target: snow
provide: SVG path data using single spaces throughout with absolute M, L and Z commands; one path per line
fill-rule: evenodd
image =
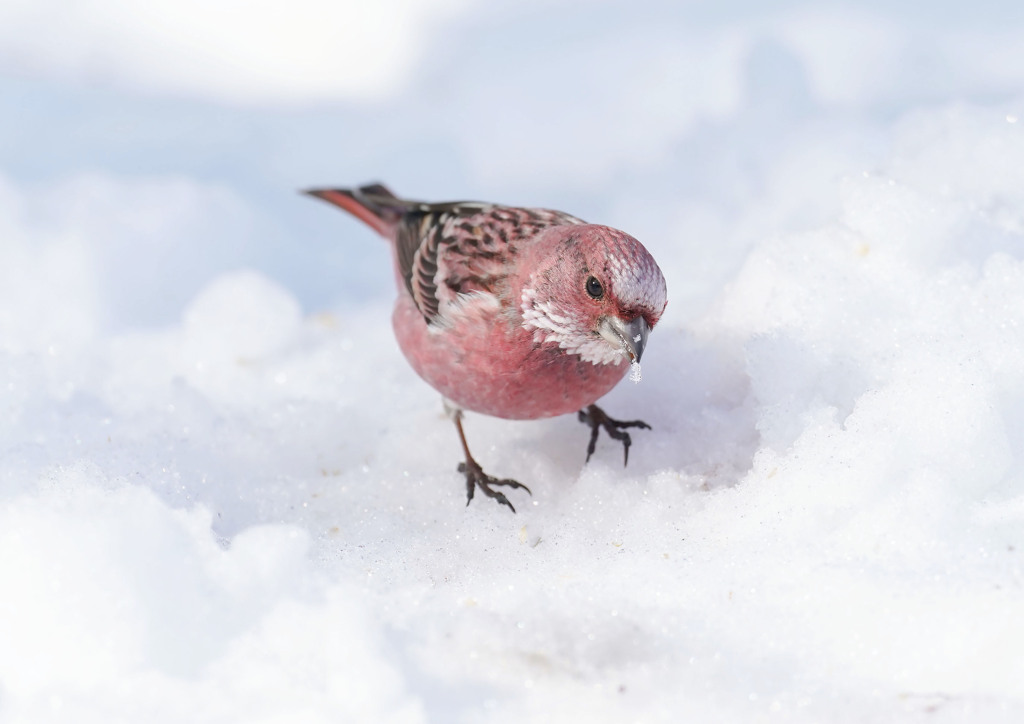
M 60 0 L 12 1 L 0 5 L 0 43 L 8 63 L 30 73 L 77 81 L 103 80 L 132 90 L 247 104 L 301 104 L 330 101 L 342 95 L 371 101 L 394 93 L 410 69 L 428 27 L 461 7 L 459 0 L 378 0 L 372 3 L 329 3 L 318 0 L 296 0 L 285 9 L 270 0 L 206 3 L 195 0 L 150 0 L 143 4 L 122 0 L 98 0 L 85 4 Z
M 307 54 L 295 24 L 254 64 L 276 16 L 262 3 L 233 36 L 234 15 L 157 2 L 153 28 L 134 5 L 104 1 L 88 23 L 59 3 L 9 3 L 0 14 L 0 467 L 0 722 L 164 721 L 1015 722 L 1024 719 L 1024 217 L 1024 16 L 1014 4 L 816 3 L 667 5 L 390 3 L 379 11 L 402 17 L 391 42 L 373 16 L 342 23 L 354 5 L 307 2 L 287 22 L 316 17 Z M 298 188 L 380 180 L 415 198 L 482 198 L 552 207 L 625 229 L 646 243 L 666 274 L 670 305 L 645 349 L 643 385 L 622 384 L 600 404 L 617 419 L 644 419 L 623 469 L 621 447 L 604 436 L 585 465 L 587 430 L 572 416 L 523 423 L 466 415 L 468 442 L 488 473 L 524 481 L 533 492 L 511 491 L 517 515 L 480 496 L 466 507 L 457 436 L 436 395 L 409 370 L 388 328 L 394 286 L 385 246 L 357 222 L 295 193 Z M 343 39 L 361 25 L 369 64 L 354 64 Z M 315 64 L 350 76 L 284 84 Z

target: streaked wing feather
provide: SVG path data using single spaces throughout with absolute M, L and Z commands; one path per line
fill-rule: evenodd
M 505 269 L 522 242 L 548 227 L 584 223 L 580 219 L 558 211 L 510 207 L 474 202 L 454 202 L 439 204 L 418 204 L 404 213 L 397 230 L 396 241 L 400 269 L 412 297 L 429 324 L 438 321 L 443 304 L 455 301 L 459 295 L 477 292 L 492 293 L 505 276 Z

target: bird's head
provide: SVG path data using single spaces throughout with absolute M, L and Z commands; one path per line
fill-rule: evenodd
M 534 340 L 541 343 L 557 343 L 559 347 L 595 364 L 618 364 L 622 361 L 640 362 L 649 333 L 660 319 L 667 302 L 666 282 L 655 260 L 637 239 L 610 227 L 583 224 L 549 228 L 529 253 L 528 276 L 522 280 L 521 310 L 524 327 L 534 330 Z

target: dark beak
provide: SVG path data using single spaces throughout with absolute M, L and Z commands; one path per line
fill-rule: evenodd
M 650 328 L 644 318 L 640 316 L 625 325 L 626 333 L 626 339 L 624 340 L 631 362 L 639 362 L 646 346 Z
M 645 319 L 641 315 L 628 322 L 616 317 L 610 316 L 603 319 L 598 330 L 600 334 L 611 342 L 621 345 L 625 354 L 629 357 L 630 362 L 639 362 L 645 349 L 650 329 Z

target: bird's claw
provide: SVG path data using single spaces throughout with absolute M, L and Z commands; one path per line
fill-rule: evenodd
M 628 466 L 628 455 L 632 437 L 622 429 L 633 427 L 643 429 L 651 429 L 650 425 L 640 420 L 626 421 L 616 420 L 610 417 L 600 408 L 593 403 L 584 410 L 579 410 L 578 419 L 591 427 L 591 434 L 587 449 L 587 455 L 586 462 L 588 462 L 595 450 L 599 432 L 602 428 L 612 438 L 623 443 L 624 450 L 624 466 Z
M 515 513 L 515 508 L 502 492 L 495 490 L 490 486 L 504 486 L 526 490 L 532 497 L 532 493 L 528 487 L 512 479 L 498 479 L 485 473 L 475 460 L 471 459 L 467 462 L 460 462 L 457 471 L 465 475 L 467 488 L 467 507 L 472 500 L 477 487 L 487 496 L 494 499 L 500 504 L 507 506 Z

